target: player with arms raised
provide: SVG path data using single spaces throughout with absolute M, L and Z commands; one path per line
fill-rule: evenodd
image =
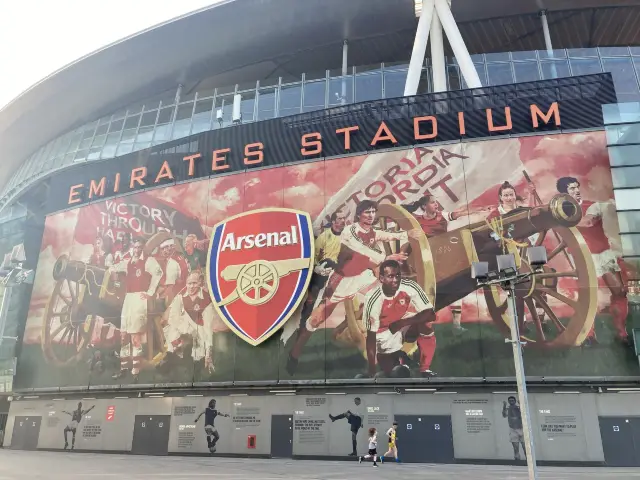
M 400 264 L 394 260 L 385 260 L 380 266 L 379 278 L 381 285 L 366 295 L 363 320 L 367 329 L 366 345 L 369 373 L 372 377 L 376 372 L 376 360 L 383 372 L 388 375 L 402 358 L 402 348 L 406 337 L 416 337 L 420 358 L 420 371 L 422 376 L 429 377 L 436 375 L 430 368 L 436 349 L 436 339 L 432 324 L 436 319 L 434 310 L 423 289 L 414 281 L 401 278 Z

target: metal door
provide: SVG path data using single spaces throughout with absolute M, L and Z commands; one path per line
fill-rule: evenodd
M 454 463 L 453 441 L 451 417 L 443 415 L 396 415 L 395 420 L 398 424 L 397 442 L 399 459 L 407 463 Z
M 292 458 L 293 454 L 293 415 L 272 415 L 271 422 L 271 456 L 274 458 Z
M 133 440 L 132 447 L 132 453 L 144 455 L 168 455 L 168 450 L 170 423 L 170 416 L 166 415 L 136 415 L 135 419 Z
M 40 416 L 20 416 L 15 417 L 11 445 L 11 449 L 30 450 L 35 450 L 37 449 L 41 420 Z
M 605 463 L 610 466 L 634 466 L 638 465 L 638 460 L 635 449 L 633 430 L 630 417 L 599 417 L 600 431 L 605 459 Z

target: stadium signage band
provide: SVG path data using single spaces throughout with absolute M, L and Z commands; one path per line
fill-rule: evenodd
M 278 331 L 296 310 L 309 286 L 314 258 L 314 242 L 311 219 L 307 212 L 281 208 L 267 208 L 245 212 L 214 225 L 208 256 L 208 283 L 213 304 L 219 316 L 234 334 L 252 345 L 258 345 Z
M 132 192 L 199 178 L 217 176 L 304 161 L 310 161 L 387 149 L 461 140 L 602 127 L 602 105 L 617 101 L 610 75 L 594 75 L 585 77 L 528 83 L 531 92 L 520 85 L 435 94 L 368 102 L 207 131 L 103 162 L 87 162 L 55 175 L 50 182 L 49 213 Z M 576 88 L 576 82 L 585 83 Z

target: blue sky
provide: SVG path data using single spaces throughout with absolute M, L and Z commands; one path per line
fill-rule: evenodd
M 173 18 L 218 2 L 222 0 L 0 0 L 0 109 L 31 86 L 55 71 L 81 57 L 125 37 Z

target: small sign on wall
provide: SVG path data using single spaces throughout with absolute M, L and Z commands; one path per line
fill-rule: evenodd
M 111 405 L 107 407 L 106 414 L 106 421 L 113 421 L 115 417 L 115 406 L 113 405 Z

